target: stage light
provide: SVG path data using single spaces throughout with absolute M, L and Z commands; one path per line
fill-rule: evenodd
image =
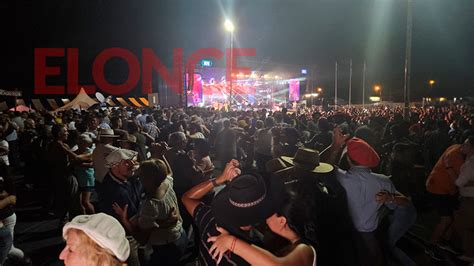
M 275 77 L 275 79 L 279 79 L 280 78 L 277 74 Z
M 270 75 L 266 74 L 264 76 L 265 79 L 268 79 L 270 77 L 268 76 Z

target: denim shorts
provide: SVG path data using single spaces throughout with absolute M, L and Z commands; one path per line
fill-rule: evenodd
M 9 229 L 5 227 L 1 223 L 0 234 L 0 265 L 4 265 L 3 264 L 6 259 L 11 248 L 13 243 L 12 236 L 12 235 Z

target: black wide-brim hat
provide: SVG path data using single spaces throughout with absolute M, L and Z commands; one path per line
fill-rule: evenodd
M 217 194 L 212 203 L 212 211 L 216 219 L 218 225 L 224 227 L 233 227 L 235 228 L 243 226 L 254 225 L 263 222 L 279 210 L 285 199 L 285 191 L 283 183 L 281 180 L 274 178 L 265 179 L 259 175 L 254 173 L 245 173 L 235 178 L 222 190 Z

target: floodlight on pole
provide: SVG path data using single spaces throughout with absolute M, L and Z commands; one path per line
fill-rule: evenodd
M 226 19 L 224 23 L 224 28 L 225 26 L 226 31 L 231 32 L 233 32 L 235 29 L 235 27 L 232 21 L 228 19 Z
M 232 109 L 232 105 L 233 99 L 232 101 L 233 85 L 232 77 L 233 69 L 232 65 L 233 59 L 233 33 L 235 29 L 235 27 L 232 21 L 228 19 L 226 19 L 224 23 L 225 30 L 230 33 L 230 71 L 231 75 L 230 80 L 229 101 L 230 106 Z
M 432 89 L 434 84 L 435 84 L 435 80 L 429 80 L 430 89 Z

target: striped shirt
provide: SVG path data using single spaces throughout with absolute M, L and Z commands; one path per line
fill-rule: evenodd
M 200 237 L 199 248 L 199 256 L 198 265 L 216 265 L 216 262 L 209 253 L 209 250 L 213 243 L 206 240 L 211 236 L 215 236 L 220 234 L 216 228 L 216 222 L 210 206 L 202 203 L 195 208 L 193 218 L 194 216 L 194 221 L 198 229 Z M 250 265 L 240 257 L 234 254 L 229 255 L 224 255 L 219 265 Z

